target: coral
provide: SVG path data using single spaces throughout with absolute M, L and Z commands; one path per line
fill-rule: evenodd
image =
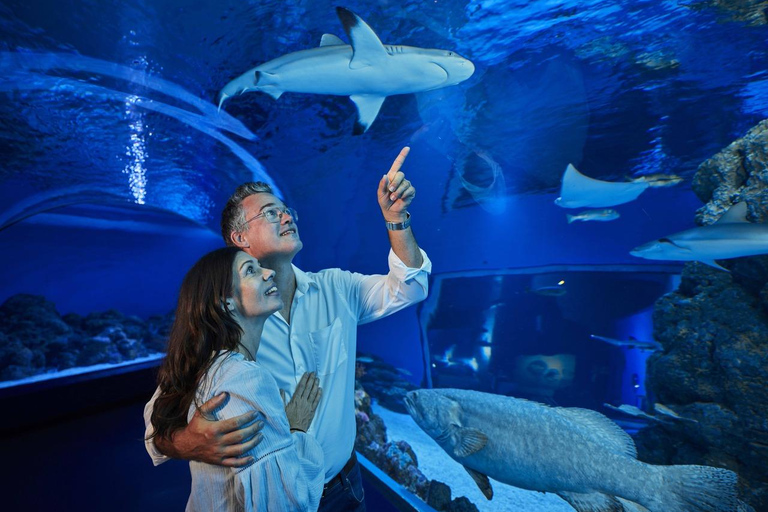
M 164 350 L 173 315 L 153 317 L 147 323 L 134 316 L 127 316 L 115 310 L 99 313 L 91 313 L 85 317 L 75 314 L 59 315 L 53 303 L 40 296 L 20 294 L 9 298 L 0 308 L 0 380 L 16 380 L 42 373 L 59 371 L 76 366 L 87 366 L 104 363 L 112 364 L 131 360 Z

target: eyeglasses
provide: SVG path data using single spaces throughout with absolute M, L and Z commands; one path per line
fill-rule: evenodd
M 273 207 L 264 210 L 260 213 L 245 221 L 246 223 L 263 216 L 269 223 L 276 223 L 281 221 L 283 215 L 286 214 L 290 216 L 294 222 L 298 222 L 298 214 L 293 208 L 285 207 L 281 208 Z

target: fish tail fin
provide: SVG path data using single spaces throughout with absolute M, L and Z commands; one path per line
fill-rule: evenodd
M 661 472 L 664 485 L 654 497 L 654 504 L 644 505 L 652 512 L 719 512 L 736 511 L 739 503 L 736 486 L 737 482 L 737 476 L 734 472 L 725 469 L 706 466 L 684 465 L 657 467 Z
M 566 214 L 568 224 L 572 223 L 574 220 L 574 215 Z

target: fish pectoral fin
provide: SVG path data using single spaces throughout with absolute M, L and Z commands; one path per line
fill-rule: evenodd
M 389 59 L 389 55 L 381 41 L 369 25 L 357 15 L 348 9 L 341 7 L 337 7 L 337 14 L 350 41 L 353 49 L 353 55 L 349 65 L 350 69 L 357 69 L 382 63 Z
M 356 105 L 358 112 L 358 118 L 355 124 L 353 135 L 359 135 L 366 132 L 369 127 L 376 118 L 383 102 L 387 97 L 367 95 L 353 95 L 349 97 Z
M 491 500 L 493 497 L 493 490 L 490 482 L 488 476 L 465 466 L 464 468 L 476 483 L 481 491 L 488 500 Z
M 569 492 L 559 492 L 558 495 L 572 506 L 577 512 L 624 512 L 624 506 L 615 497 L 597 492 L 585 494 Z
M 488 438 L 483 432 L 473 428 L 459 428 L 455 434 L 458 440 L 454 449 L 454 454 L 459 457 L 465 457 L 477 452 L 483 448 L 487 444 Z
M 332 34 L 327 33 L 322 36 L 321 40 L 320 47 L 329 46 L 334 46 L 345 45 L 346 43 L 338 37 Z

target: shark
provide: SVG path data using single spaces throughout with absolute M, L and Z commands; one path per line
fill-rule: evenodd
M 349 96 L 356 106 L 358 115 L 353 134 L 358 135 L 366 132 L 377 116 L 384 101 L 388 96 L 428 91 L 457 84 L 471 77 L 475 69 L 472 62 L 449 50 L 383 44 L 370 26 L 355 13 L 343 7 L 337 7 L 337 14 L 351 44 L 332 34 L 323 34 L 319 47 L 287 54 L 253 68 L 226 84 L 219 94 L 218 102 L 220 110 L 227 98 L 250 91 L 261 91 L 277 99 L 285 92 L 307 93 Z
M 648 351 L 658 351 L 663 350 L 663 346 L 654 340 L 650 340 L 646 341 L 642 340 L 638 340 L 631 336 L 627 340 L 611 338 L 592 334 L 589 336 L 593 339 L 599 340 L 615 346 Z
M 722 270 L 728 270 L 717 264 L 715 260 L 757 255 L 768 254 L 768 224 L 752 223 L 746 220 L 747 208 L 746 202 L 739 202 L 731 207 L 713 224 L 683 231 L 643 244 L 630 251 L 631 255 L 642 258 L 657 260 L 698 261 Z
M 650 186 L 648 182 L 643 181 L 629 182 L 608 182 L 591 178 L 579 172 L 572 164 L 568 164 L 562 178 L 560 196 L 555 200 L 555 204 L 564 208 L 595 207 L 607 207 L 627 203 L 633 201 Z

